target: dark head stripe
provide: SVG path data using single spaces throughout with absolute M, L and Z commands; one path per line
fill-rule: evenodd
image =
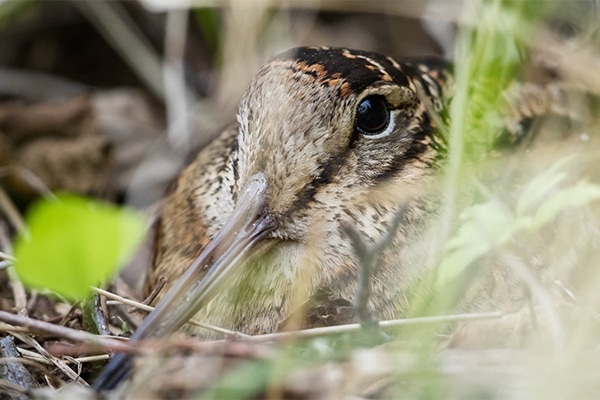
M 384 56 L 375 53 L 326 47 L 302 47 L 293 49 L 273 57 L 271 64 L 288 62 L 291 69 L 295 72 L 302 73 L 313 77 L 315 81 L 323 85 L 340 87 L 340 94 L 345 97 L 351 93 L 359 91 L 377 81 L 392 81 L 403 86 L 408 85 L 408 79 L 402 70 L 398 68 L 398 63 L 394 63 Z

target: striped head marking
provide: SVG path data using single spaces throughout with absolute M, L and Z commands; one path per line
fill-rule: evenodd
M 386 180 L 413 180 L 419 178 L 414 170 L 415 164 L 425 170 L 436 158 L 436 131 L 430 115 L 430 104 L 438 104 L 441 100 L 445 75 L 439 72 L 443 69 L 434 63 L 429 67 L 421 63 L 399 62 L 389 57 L 368 52 L 326 47 L 300 47 L 276 56 L 258 72 L 241 101 L 238 116 L 239 127 L 237 168 L 239 173 L 238 187 L 243 187 L 249 177 L 258 172 L 264 173 L 269 183 L 270 211 L 276 218 L 289 218 L 311 203 L 319 202 L 319 193 L 323 191 L 356 194 Z

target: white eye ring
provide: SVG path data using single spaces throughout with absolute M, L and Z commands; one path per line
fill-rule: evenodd
M 381 132 L 375 135 L 369 135 L 363 134 L 364 137 L 370 139 L 379 139 L 388 136 L 394 131 L 395 127 L 395 123 L 397 114 L 398 114 L 398 110 L 392 110 L 391 109 L 388 123 L 385 129 Z
M 394 121 L 396 113 L 391 108 L 385 96 L 378 94 L 373 94 L 363 98 L 358 104 L 356 109 L 355 124 L 355 128 L 366 137 L 373 139 L 381 138 L 389 135 L 394 129 Z

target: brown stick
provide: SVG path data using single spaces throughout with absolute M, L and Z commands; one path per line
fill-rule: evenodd
M 0 311 L 0 321 L 19 326 L 23 326 L 36 331 L 75 341 L 89 343 L 97 346 L 102 349 L 108 349 L 116 351 L 132 351 L 134 347 L 124 341 L 113 338 L 97 335 L 83 331 L 77 330 L 63 326 L 56 325 L 26 317 L 9 313 L 5 311 Z M 10 331 L 8 327 L 5 331 Z

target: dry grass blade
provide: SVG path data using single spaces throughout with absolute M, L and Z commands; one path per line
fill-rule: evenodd
M 5 253 L 1 251 L 0 252 L 0 257 L 6 260 L 13 262 L 15 261 L 15 259 L 12 255 Z
M 27 306 L 27 295 L 24 287 L 17 275 L 13 266 L 9 266 L 7 270 L 15 304 L 14 307 L 18 314 L 24 316 L 28 315 Z M 5 224 L 0 221 L 0 248 L 4 249 L 8 253 L 12 253 L 12 247 Z M 14 260 L 13 256 L 8 256 L 10 257 Z
M 83 363 L 100 361 L 104 361 L 109 359 L 111 357 L 107 354 L 102 354 L 100 355 L 89 356 L 81 357 L 77 357 L 64 360 L 66 364 L 73 363 Z M 23 358 L 35 361 L 40 363 L 49 365 L 53 365 L 52 363 L 38 353 L 29 350 L 18 348 L 18 351 L 22 354 Z
M 441 316 L 409 318 L 403 319 L 380 321 L 378 323 L 381 328 L 391 328 L 410 325 L 435 324 L 449 323 L 463 321 L 472 321 L 492 319 L 498 319 L 504 315 L 500 312 L 490 312 L 488 313 L 480 313 L 462 314 Z M 247 340 L 263 342 L 261 341 L 282 340 L 292 338 L 297 339 L 304 338 L 308 338 L 345 333 L 358 332 L 362 327 L 360 323 L 349 324 L 327 327 L 315 328 L 296 331 L 259 335 L 251 337 Z
M 129 299 L 123 297 L 102 289 L 94 287 L 91 289 L 98 294 L 104 296 L 109 299 L 115 300 L 119 303 L 127 305 L 146 311 L 153 311 L 154 307 Z M 192 319 L 188 321 L 188 323 L 205 329 L 231 337 L 240 337 L 244 338 L 249 336 L 239 332 L 235 332 L 208 324 L 203 323 Z
M 0 208 L 7 217 L 11 224 L 17 231 L 21 231 L 25 228 L 25 224 L 22 216 L 6 193 L 2 187 L 0 187 Z
M 17 315 L 4 311 L 0 311 L 0 320 L 9 324 L 28 328 L 30 332 L 40 332 L 79 342 L 83 342 L 104 349 L 111 349 L 117 351 L 130 351 L 133 347 L 121 340 L 92 334 L 87 332 L 65 327 L 34 319 Z M 4 326 L 3 330 L 7 332 L 12 332 L 12 327 Z M 15 333 L 19 330 L 16 328 Z
M 31 346 L 37 350 L 39 354 L 50 362 L 54 365 L 68 377 L 73 381 L 75 381 L 85 386 L 89 385 L 81 378 L 80 378 L 79 374 L 72 370 L 65 362 L 49 353 L 38 341 L 27 335 L 18 333 L 14 333 L 14 336 L 23 342 Z

